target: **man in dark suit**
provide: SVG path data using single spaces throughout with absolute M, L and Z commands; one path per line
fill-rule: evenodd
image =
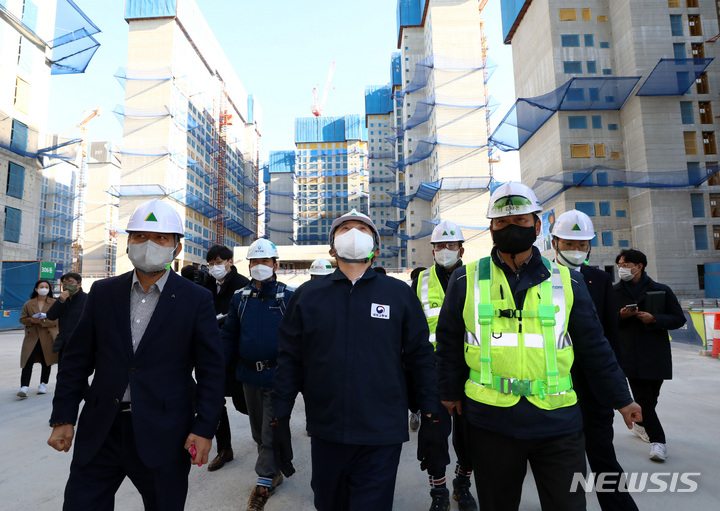
M 614 491 L 596 492 L 602 510 L 630 510 L 634 511 L 638 509 L 629 492 L 619 490 L 620 485 L 625 486 L 620 478 L 624 471 L 617 460 L 613 444 L 614 433 L 613 426 L 614 412 L 611 405 L 593 393 L 587 376 L 579 364 L 574 364 L 571 371 L 573 387 L 577 394 L 582 414 L 587 457 L 596 481 L 600 474 L 605 474 L 603 488 Z M 556 253 L 556 262 L 579 272 L 583 275 L 586 285 L 595 307 L 606 337 L 620 364 L 620 339 L 611 278 L 607 272 L 586 265 L 590 253 L 591 241 L 596 235 L 591 219 L 584 213 L 577 210 L 570 210 L 557 218 L 552 230 L 552 243 Z
M 87 295 L 82 288 L 82 277 L 77 273 L 71 272 L 61 276 L 61 281 L 63 290 L 47 312 L 47 318 L 51 320 L 58 320 L 59 330 L 52 347 L 52 351 L 58 353 L 58 367 L 60 367 L 64 345 L 72 334 L 78 322 L 86 301 Z
M 54 429 L 47 443 L 57 450 L 66 452 L 71 448 L 80 400 L 86 401 L 79 419 L 76 443 L 65 495 L 64 510 L 113 509 L 115 493 L 125 477 L 129 477 L 142 496 L 146 510 L 182 510 L 186 499 L 190 464 L 206 464 L 222 407 L 224 379 L 224 361 L 211 294 L 168 269 L 174 258 L 182 250 L 183 220 L 172 205 L 157 199 L 138 205 L 128 224 L 128 256 L 136 270 L 119 276 L 98 281 L 91 288 L 80 321 L 65 348 L 63 366 L 58 378 L 50 424 Z M 85 394 L 87 379 L 92 373 L 93 382 Z

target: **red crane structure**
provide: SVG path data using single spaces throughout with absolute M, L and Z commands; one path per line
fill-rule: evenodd
M 326 82 L 325 87 L 321 101 L 318 100 L 318 88 L 316 87 L 313 88 L 313 96 L 314 102 L 313 106 L 311 110 L 313 115 L 317 117 L 320 117 L 324 108 L 328 93 L 331 80 L 333 76 L 335 66 L 335 62 L 333 61 L 330 68 Z

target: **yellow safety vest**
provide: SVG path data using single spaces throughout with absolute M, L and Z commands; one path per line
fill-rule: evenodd
M 574 358 L 572 343 L 567 329 L 573 298 L 569 269 L 542 258 L 552 277 L 527 290 L 522 307 L 518 310 L 504 272 L 487 257 L 467 266 L 467 290 L 463 313 L 466 331 L 465 348 L 465 360 L 470 369 L 465 388 L 466 395 L 475 401 L 489 405 L 503 407 L 514 406 L 523 395 L 533 404 L 541 409 L 550 410 L 573 405 L 578 400 L 572 386 L 570 371 Z
M 438 318 L 445 295 L 443 288 L 437 276 L 435 264 L 428 270 L 423 270 L 418 277 L 417 295 L 421 302 L 429 328 L 430 333 L 429 340 L 436 347 L 436 330 Z

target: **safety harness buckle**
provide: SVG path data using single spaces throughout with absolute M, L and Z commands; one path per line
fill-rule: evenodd
M 511 386 L 512 394 L 516 396 L 522 395 L 528 398 L 531 394 L 532 382 L 531 380 L 523 380 L 513 379 Z

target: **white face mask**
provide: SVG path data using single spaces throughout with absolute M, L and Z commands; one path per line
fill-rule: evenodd
M 632 273 L 632 268 L 626 268 L 622 267 L 624 268 L 618 268 L 618 275 L 620 279 L 627 282 L 627 281 L 631 281 L 635 276 L 636 275 Z
M 558 251 L 558 262 L 563 265 L 572 269 L 577 269 L 584 263 L 587 258 L 587 252 L 575 250 L 565 250 L 561 251 Z
M 347 232 L 335 237 L 334 242 L 334 249 L 338 256 L 345 259 L 358 260 L 372 257 L 372 252 L 375 245 L 373 237 L 354 228 Z
M 128 244 L 128 257 L 135 268 L 146 273 L 151 273 L 165 270 L 169 264 L 173 261 L 175 252 L 175 247 L 163 247 L 149 240 L 141 243 L 133 244 Z
M 49 294 L 49 288 L 38 288 L 37 291 L 38 295 L 43 296 L 45 296 Z
M 228 271 L 225 264 L 220 264 L 218 265 L 213 265 L 209 266 L 208 273 L 217 280 L 223 279 L 228 273 Z
M 253 279 L 260 282 L 270 279 L 274 273 L 274 268 L 267 266 L 263 264 L 258 264 L 250 268 L 250 274 Z
M 442 249 L 434 251 L 434 258 L 437 264 L 441 265 L 447 269 L 452 268 L 458 261 L 458 257 L 459 249 L 454 251 L 446 249 Z

